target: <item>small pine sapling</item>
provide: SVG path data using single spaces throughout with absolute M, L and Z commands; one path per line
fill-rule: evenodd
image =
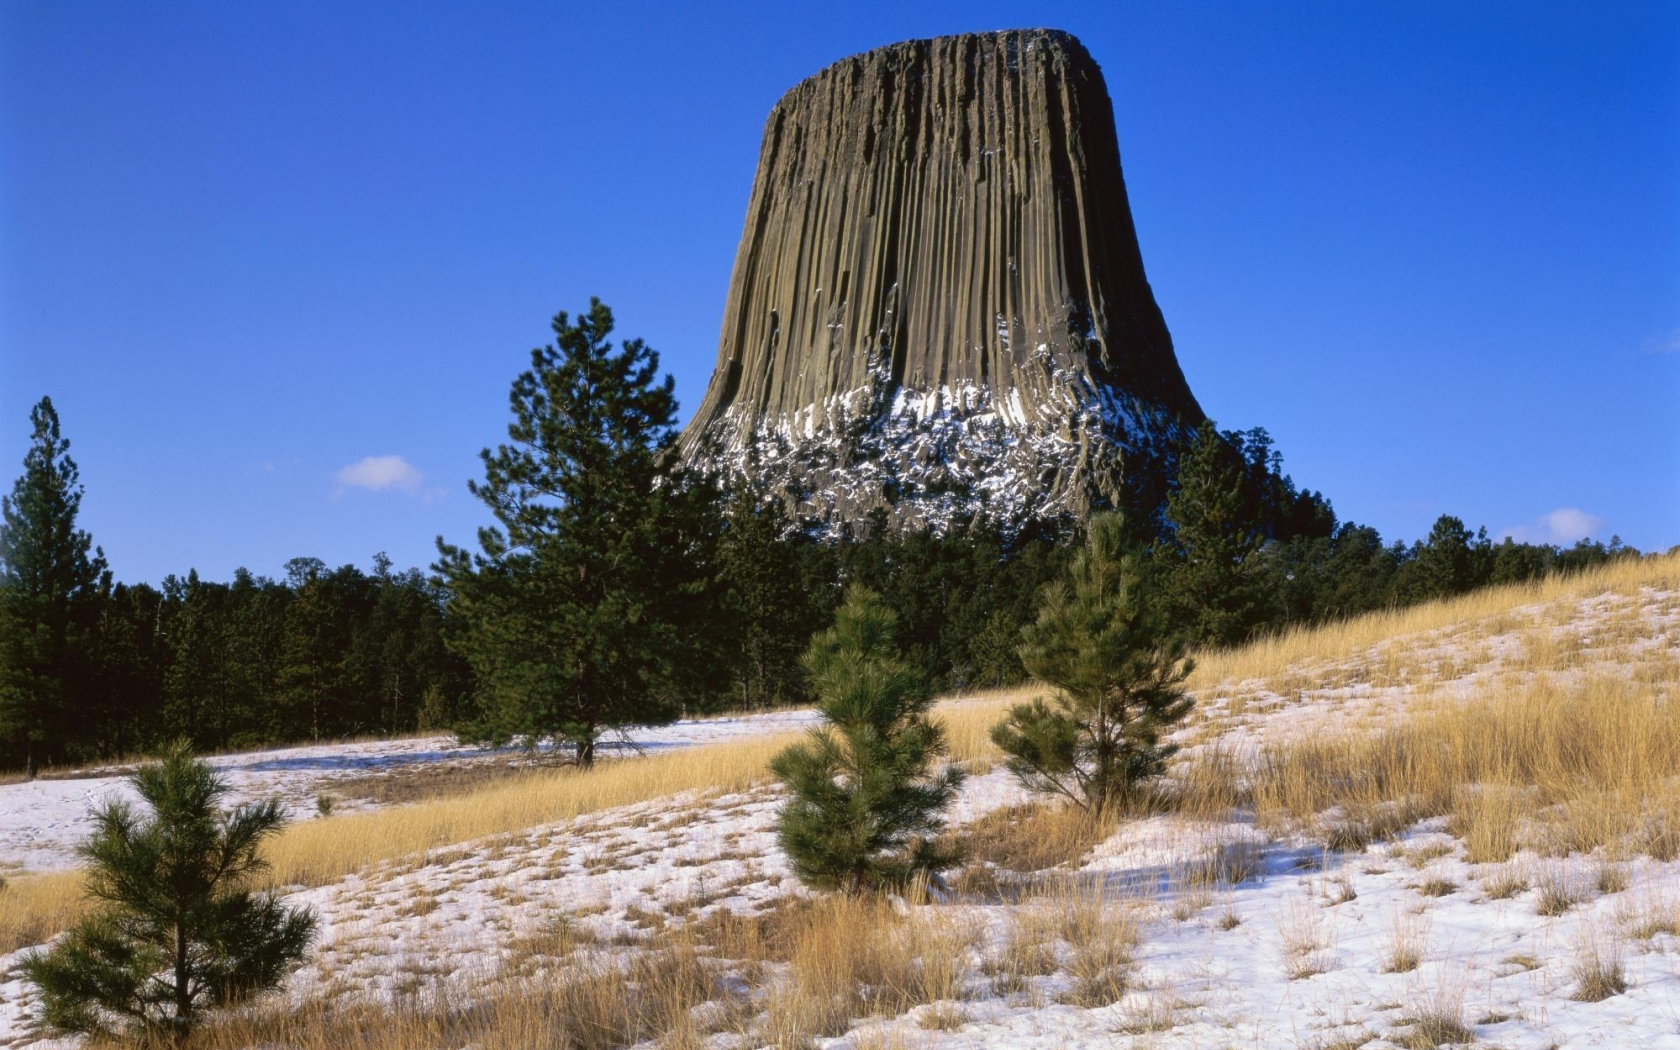
M 779 839 L 800 879 L 814 888 L 857 893 L 867 889 L 902 885 L 918 876 L 932 876 L 957 862 L 958 855 L 934 842 L 943 827 L 942 814 L 964 777 L 954 765 L 935 771 L 934 760 L 947 751 L 944 729 L 927 717 L 934 700 L 926 678 L 901 657 L 894 642 L 895 616 L 873 592 L 855 586 L 848 591 L 831 628 L 816 635 L 804 659 L 826 724 L 813 730 L 806 741 L 791 746 L 775 757 L 771 767 L 790 793 L 778 819 Z
M 1031 675 L 1056 689 L 1049 704 L 1040 699 L 1013 707 L 1006 719 L 993 728 L 992 739 L 1006 754 L 1008 767 L 1029 790 L 1063 795 L 1093 812 L 1127 799 L 1142 781 L 1160 774 L 1176 748 L 1160 738 L 1190 712 L 1193 702 L 1181 689 L 1193 666 L 1181 640 L 1169 634 L 1159 607 L 1147 600 L 1137 555 L 1125 553 L 1125 529 L 1118 513 L 1093 517 L 1085 546 L 1075 555 L 1067 578 L 1043 589 L 1038 619 L 1023 630 L 1022 662 Z
M 134 775 L 134 786 L 153 814 L 145 820 L 124 800 L 109 801 L 94 812 L 95 832 L 79 851 L 87 865 L 87 893 L 101 905 L 70 929 L 50 950 L 33 954 L 23 961 L 24 976 L 38 988 L 46 1026 L 64 1033 L 185 1037 L 204 1008 L 225 1006 L 276 984 L 300 960 L 314 935 L 315 919 L 310 910 L 287 908 L 271 893 L 252 894 L 248 883 L 267 865 L 258 852 L 263 841 L 285 823 L 278 801 L 272 800 L 222 812 L 217 804 L 228 792 L 227 783 L 179 743 Z

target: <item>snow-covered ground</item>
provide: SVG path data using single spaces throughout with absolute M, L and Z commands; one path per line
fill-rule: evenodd
M 896 1045 L 954 1050 L 980 1047 L 1387 1048 L 1407 1045 L 1421 1012 L 1438 1007 L 1462 1019 L 1482 1046 L 1524 1050 L 1680 1046 L 1680 860 L 1519 854 L 1504 865 L 1473 865 L 1439 818 L 1415 825 L 1400 841 L 1334 855 L 1302 838 L 1265 834 L 1243 814 L 1228 822 L 1198 823 L 1170 814 L 1130 822 L 1057 876 L 1065 884 L 1099 888 L 1141 925 L 1128 988 L 1118 1001 L 1092 1007 L 1062 1002 L 1075 983 L 1064 969 L 1005 988 L 984 973 L 1027 910 L 1060 907 L 1054 895 L 952 895 L 910 912 L 913 921 L 936 915 L 973 931 L 958 1024 L 925 1028 L 927 1005 L 899 1017 L 860 1018 L 845 1036 L 813 1041 L 823 1050 Z M 290 898 L 321 916 L 321 940 L 285 990 L 295 1001 L 338 996 L 399 1003 L 434 989 L 468 993 L 529 963 L 520 946 L 563 919 L 598 952 L 635 952 L 646 937 L 727 911 L 754 915 L 803 893 L 774 840 L 778 790 L 764 787 L 736 794 L 687 794 L 605 811 L 384 864 Z M 1335 664 L 1295 669 L 1309 683 L 1293 691 L 1251 680 L 1202 697 L 1204 718 L 1184 732 L 1185 741 L 1253 751 L 1265 740 L 1337 725 L 1379 725 L 1420 696 L 1466 696 L 1524 670 L 1522 632 L 1589 635 L 1614 618 L 1637 617 L 1645 625 L 1622 652 L 1680 652 L 1680 602 L 1672 592 L 1589 600 L 1567 610 L 1521 609 L 1509 631 L 1436 634 L 1409 642 L 1408 659 L 1455 668 L 1420 684 L 1347 684 Z M 244 798 L 279 793 L 301 811 L 334 779 L 472 754 L 433 739 L 275 751 L 217 759 Z M 122 786 L 108 778 L 0 788 L 0 847 L 7 857 L 64 858 L 89 801 Z M 635 735 L 647 749 L 683 746 L 809 725 L 809 711 L 683 724 Z M 970 777 L 950 817 L 964 825 L 1025 797 L 1003 768 Z M 30 1000 L 10 957 L 0 959 L 0 1047 L 42 1047 L 26 1033 Z M 1577 1001 L 1577 965 L 1590 945 L 1621 960 L 1627 988 L 1598 1002 Z M 1184 876 L 1221 849 L 1238 851 L 1253 872 L 1234 884 L 1200 885 Z M 1563 887 L 1578 900 L 1558 915 L 1537 914 L 1544 887 Z M 28 837 L 37 805 L 57 815 L 58 831 Z M 1572 667 L 1615 667 L 1608 648 L 1598 660 L 1586 643 Z M 1397 943 L 1415 948 L 1416 966 L 1394 966 Z M 713 1037 L 718 1050 L 739 1045 L 727 1034 Z
M 383 741 L 286 747 L 217 756 L 208 760 L 231 785 L 230 804 L 279 797 L 293 820 L 316 816 L 316 797 L 333 794 L 334 784 L 379 774 L 447 764 L 509 762 L 519 758 L 517 749 L 494 750 L 458 744 L 452 736 L 438 735 Z M 92 770 L 85 776 L 0 785 L 0 872 L 43 871 L 75 866 L 75 847 L 87 837 L 92 809 L 110 798 L 136 798 L 124 770 Z M 686 720 L 664 727 L 636 729 L 625 738 L 606 738 L 599 747 L 603 757 L 638 750 L 649 753 L 801 728 L 813 724 L 817 716 L 810 710 L 792 710 L 733 717 Z M 376 807 L 352 798 L 336 800 L 335 811 Z

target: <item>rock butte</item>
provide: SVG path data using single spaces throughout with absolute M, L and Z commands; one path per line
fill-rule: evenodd
M 1033 519 L 1079 518 L 1120 501 L 1127 468 L 1161 470 L 1162 455 L 1204 417 L 1178 366 L 1167 328 L 1147 283 L 1123 182 L 1111 103 L 1099 68 L 1076 38 L 1056 30 L 1021 30 L 908 41 L 844 59 L 792 88 L 769 113 L 722 324 L 718 362 L 705 398 L 681 438 L 684 456 L 752 473 L 797 502 L 802 515 L 832 529 L 884 507 L 896 527 L 943 527 L 960 515 L 985 513 L 1015 530 Z

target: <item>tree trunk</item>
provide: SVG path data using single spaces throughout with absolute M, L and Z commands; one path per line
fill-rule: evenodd
M 191 1001 L 190 975 L 188 967 L 188 945 L 183 920 L 177 919 L 175 930 L 176 951 L 175 968 L 175 1017 L 173 1021 L 174 1036 L 177 1042 L 184 1038 L 190 1025 Z
M 595 756 L 595 738 L 591 736 L 577 742 L 577 761 L 581 770 L 588 770 L 593 767 Z

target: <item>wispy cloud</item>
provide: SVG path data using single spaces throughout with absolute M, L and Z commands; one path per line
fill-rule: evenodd
M 1607 524 L 1604 519 L 1581 509 L 1565 507 L 1556 509 L 1540 517 L 1532 524 L 1508 527 L 1500 532 L 1500 538 L 1509 537 L 1519 542 L 1558 544 L 1572 544 L 1583 538 L 1593 537 L 1601 534 Z
M 334 477 L 339 487 L 337 493 L 341 495 L 346 489 L 357 488 L 372 491 L 400 491 L 412 496 L 421 495 L 424 475 L 400 455 L 370 456 L 340 469 Z
M 1680 352 L 1680 329 L 1674 329 L 1663 335 L 1655 336 L 1646 340 L 1642 347 L 1642 353 L 1649 355 L 1675 354 Z

